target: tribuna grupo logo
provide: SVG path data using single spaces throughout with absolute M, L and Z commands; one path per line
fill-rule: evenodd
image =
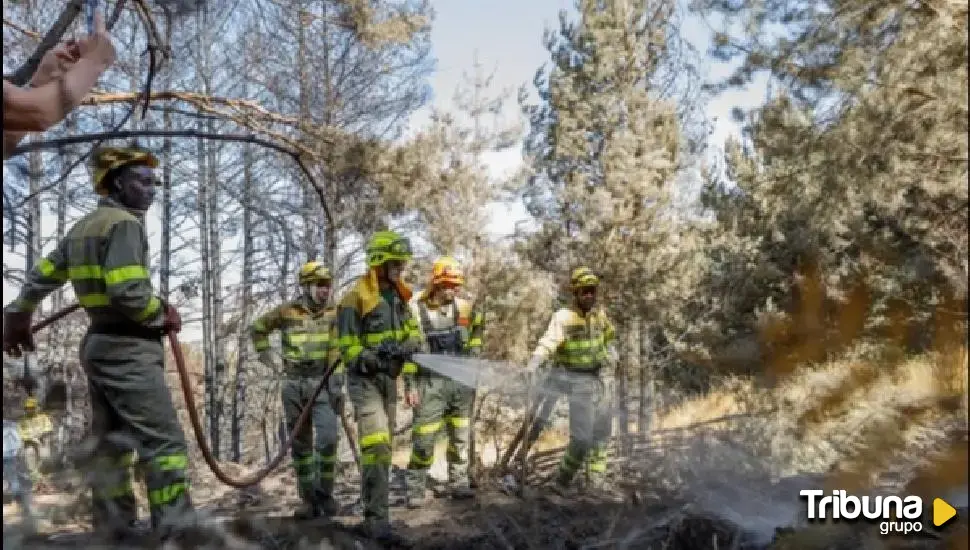
M 881 535 L 917 533 L 923 531 L 923 500 L 917 496 L 858 496 L 850 495 L 844 490 L 833 490 L 827 496 L 824 490 L 800 490 L 800 496 L 807 499 L 807 519 L 812 520 L 853 520 L 864 519 L 878 523 Z

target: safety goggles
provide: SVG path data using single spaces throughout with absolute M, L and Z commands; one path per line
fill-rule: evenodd
M 405 237 L 403 237 L 389 243 L 386 248 L 390 254 L 398 256 L 404 256 L 411 255 L 412 251 L 409 239 Z

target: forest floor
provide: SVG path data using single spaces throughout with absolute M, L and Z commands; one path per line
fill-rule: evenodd
M 929 382 L 933 363 L 916 359 L 891 369 L 878 370 L 859 387 L 859 376 L 846 364 L 836 363 L 808 371 L 766 394 L 743 381 L 686 403 L 657 418 L 649 436 L 616 438 L 611 461 L 612 481 L 627 501 L 620 505 L 585 497 L 564 498 L 542 490 L 540 478 L 552 473 L 562 451 L 562 438 L 547 440 L 534 451 L 530 471 L 534 473 L 524 488 L 512 487 L 501 476 L 483 476 L 474 500 L 456 501 L 441 495 L 419 511 L 404 508 L 403 470 L 395 466 L 392 487 L 392 523 L 402 542 L 386 548 L 455 549 L 586 549 L 613 548 L 682 550 L 695 549 L 968 549 L 966 403 L 951 410 L 939 407 L 938 388 Z M 290 516 L 298 503 L 290 468 L 279 469 L 251 491 L 237 491 L 220 484 L 198 460 L 192 473 L 194 501 L 222 542 L 215 547 L 264 549 L 333 548 L 365 549 L 378 547 L 356 532 L 358 477 L 352 462 L 339 476 L 337 496 L 344 508 L 333 521 L 296 521 Z M 924 532 L 904 536 L 882 536 L 876 522 L 807 523 L 802 489 L 831 489 L 837 487 L 873 494 L 903 494 L 920 487 L 924 500 Z M 16 504 L 4 504 L 4 547 L 38 549 L 70 547 L 99 548 L 86 534 L 89 528 L 81 486 L 61 482 L 57 491 L 39 486 L 35 502 L 41 519 L 37 536 L 20 536 Z M 930 501 L 938 495 L 957 508 L 957 517 L 938 530 L 930 524 Z M 402 438 L 393 463 L 402 467 L 407 461 L 406 438 Z M 225 464 L 231 476 L 243 474 L 245 467 Z M 440 457 L 431 474 L 441 479 L 443 467 Z

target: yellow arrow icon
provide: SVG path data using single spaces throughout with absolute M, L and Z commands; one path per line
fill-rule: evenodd
M 951 519 L 956 516 L 956 510 L 949 504 L 940 498 L 935 498 L 933 502 L 933 523 L 935 527 L 940 527 Z

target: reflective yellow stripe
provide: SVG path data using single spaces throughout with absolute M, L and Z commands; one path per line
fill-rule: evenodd
M 98 265 L 81 265 L 79 266 L 72 266 L 68 268 L 68 277 L 73 280 L 78 279 L 102 279 L 102 268 Z
M 348 362 L 352 361 L 358 357 L 363 350 L 363 346 L 359 345 L 354 345 L 345 349 L 343 356 L 344 360 Z
M 141 265 L 130 265 L 117 268 L 107 271 L 104 275 L 105 283 L 110 286 L 134 280 L 139 280 L 150 279 L 150 275 L 148 269 Z
M 356 335 L 351 334 L 342 336 L 338 340 L 338 344 L 342 346 L 351 346 L 360 344 L 360 338 Z
M 437 432 L 441 429 L 442 425 L 442 421 L 433 422 L 421 425 L 416 425 L 413 430 L 415 434 L 420 435 L 424 435 L 433 434 Z
M 105 307 L 110 305 L 110 299 L 106 294 L 98 293 L 91 294 L 83 295 L 78 297 L 78 301 L 82 307 Z
M 187 490 L 187 482 L 178 482 L 155 490 L 149 491 L 149 503 L 154 506 L 167 504 L 175 500 Z
M 468 342 L 468 347 L 478 347 L 482 346 L 483 342 L 481 338 L 470 338 Z
M 103 488 L 97 488 L 93 490 L 93 493 L 96 498 L 110 500 L 134 494 L 132 482 L 128 481 L 113 487 Z
M 65 280 L 67 277 L 65 270 L 57 270 L 55 265 L 48 258 L 41 258 L 36 265 L 38 272 L 44 277 L 61 281 Z
M 419 468 L 426 468 L 431 466 L 434 462 L 434 457 L 433 455 L 427 458 L 425 458 L 416 453 L 412 452 L 410 459 L 411 464 Z
M 157 313 L 161 306 L 159 298 L 152 296 L 149 301 L 149 302 L 139 315 L 136 318 L 137 321 L 143 321 L 150 318 Z
M 304 456 L 293 460 L 293 464 L 296 466 L 314 465 L 316 456 L 312 455 L 307 455 L 309 456 Z
M 285 333 L 287 334 L 283 337 L 294 344 L 301 344 L 310 342 L 317 343 L 325 343 L 330 341 L 330 333 Z
M 572 340 L 564 342 L 563 349 L 569 351 L 590 349 L 601 340 Z
M 161 471 L 166 471 L 183 470 L 187 468 L 188 463 L 187 456 L 183 454 L 176 454 L 172 455 L 163 455 L 157 456 L 152 459 L 153 464 Z
M 461 428 L 468 427 L 470 423 L 470 419 L 466 417 L 446 417 L 446 421 L 454 428 Z
M 364 435 L 360 439 L 360 447 L 363 448 L 370 447 L 383 444 L 390 445 L 390 434 L 386 431 L 380 431 Z
M 412 362 L 405 362 L 402 367 L 402 374 L 417 374 L 418 370 L 418 365 Z
M 365 345 L 370 346 L 375 346 L 380 344 L 386 340 L 394 338 L 394 331 L 381 331 L 383 332 L 365 334 L 363 341 Z

